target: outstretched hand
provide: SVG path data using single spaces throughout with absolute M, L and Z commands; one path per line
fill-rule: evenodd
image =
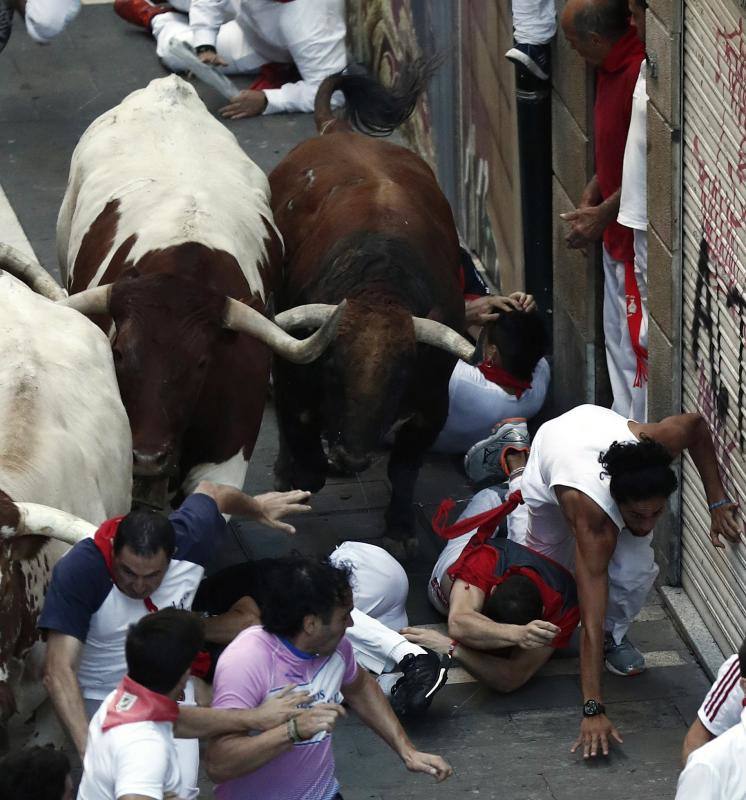
M 609 745 L 612 738 L 620 744 L 624 742 L 618 731 L 605 714 L 601 714 L 591 717 L 584 717 L 581 723 L 580 735 L 570 750 L 573 754 L 582 744 L 584 759 L 597 756 L 600 746 L 603 756 L 609 755 Z
M 221 116 L 231 119 L 239 119 L 257 116 L 262 114 L 267 107 L 268 101 L 266 94 L 262 91 L 249 89 L 245 89 L 236 96 L 232 98 L 229 104 L 219 109 Z
M 451 639 L 438 631 L 433 629 L 410 626 L 403 628 L 400 632 L 408 641 L 423 647 L 430 649 L 439 654 L 445 654 L 449 651 Z
M 311 496 L 311 492 L 300 490 L 293 490 L 286 492 L 272 492 L 254 496 L 254 500 L 258 505 L 255 520 L 265 526 L 293 535 L 296 531 L 292 525 L 281 521 L 283 517 L 292 514 L 305 513 L 311 510 L 311 506 L 305 503 Z
M 719 537 L 723 536 L 732 543 L 739 543 L 742 527 L 739 523 L 737 511 L 739 507 L 737 503 L 730 503 L 716 509 L 711 512 L 711 517 L 710 538 L 714 546 L 722 549 L 725 546 Z

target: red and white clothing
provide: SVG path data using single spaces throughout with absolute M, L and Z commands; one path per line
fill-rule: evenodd
M 141 796 L 161 800 L 168 794 L 183 800 L 191 800 L 198 792 L 183 786 L 173 735 L 173 722 L 178 714 L 177 704 L 165 697 L 150 691 L 126 678 L 119 687 L 105 698 L 90 723 L 82 775 L 77 800 L 113 800 L 130 795 Z M 150 706 L 139 713 L 139 705 L 150 700 Z
M 605 285 L 603 315 L 608 369 L 614 398 L 613 409 L 620 414 L 644 420 L 646 395 L 642 392 L 647 380 L 647 349 L 644 339 L 646 331 L 643 309 L 646 305 L 635 271 L 634 235 L 632 231 L 615 220 L 606 227 L 603 236 L 603 253 Z M 631 25 L 628 30 L 614 45 L 604 61 L 597 69 L 596 99 L 594 110 L 594 133 L 596 174 L 602 198 L 608 198 L 621 188 L 625 149 L 632 111 L 633 92 L 645 54 L 643 45 Z
M 734 654 L 723 663 L 713 684 L 698 711 L 698 717 L 703 726 L 714 736 L 720 736 L 739 722 L 744 702 L 744 694 L 740 680 L 740 668 L 738 655 Z
M 556 486 L 566 486 L 583 492 L 605 512 L 619 532 L 616 546 L 608 568 L 608 599 L 605 628 L 620 643 L 632 622 L 642 608 L 658 573 L 652 548 L 652 533 L 642 537 L 633 535 L 626 527 L 618 507 L 609 491 L 609 477 L 602 474 L 599 456 L 614 442 L 633 442 L 638 441 L 629 428 L 628 419 L 609 409 L 591 405 L 582 405 L 542 425 L 534 438 L 522 479 L 521 490 L 529 515 L 524 538 L 519 538 L 509 529 L 509 537 L 553 559 L 575 574 L 575 537 L 562 512 L 556 494 Z
M 676 800 L 746 800 L 746 710 L 742 710 L 738 723 L 720 736 L 692 752 L 679 778 L 676 796 Z
M 264 114 L 312 111 L 316 92 L 323 79 L 345 68 L 346 64 L 344 0 L 294 0 L 287 2 L 272 0 L 191 0 L 176 0 L 172 5 L 182 13 L 170 12 L 157 15 L 152 19 L 152 31 L 157 41 L 157 54 L 167 68 L 179 72 L 187 68 L 168 51 L 171 40 L 184 41 L 194 46 L 213 45 L 228 66 L 223 69 L 229 74 L 254 73 L 267 63 L 294 64 L 302 79 L 271 89 L 264 89 L 268 102 Z
M 545 401 L 550 381 L 550 368 L 546 359 L 541 358 L 532 373 L 530 387 L 514 395 L 509 393 L 500 385 L 488 379 L 479 368 L 458 360 L 449 381 L 449 407 L 447 420 L 432 448 L 437 452 L 462 454 L 479 441 L 489 436 L 495 424 L 506 418 L 517 417 L 531 418 L 539 412 Z

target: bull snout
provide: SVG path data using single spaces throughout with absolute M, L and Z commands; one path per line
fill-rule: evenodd
M 329 461 L 331 465 L 336 471 L 347 474 L 354 474 L 361 473 L 368 469 L 372 460 L 371 456 L 367 454 L 362 455 L 350 453 L 342 445 L 336 445 L 331 450 L 329 454 Z
M 173 471 L 173 451 L 170 448 L 164 447 L 146 451 L 133 449 L 133 472 L 136 477 L 158 477 Z

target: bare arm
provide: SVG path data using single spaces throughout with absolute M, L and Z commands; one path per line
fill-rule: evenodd
M 515 648 L 505 657 L 480 652 L 460 644 L 455 649 L 453 654 L 467 671 L 490 688 L 503 693 L 512 692 L 523 685 L 547 662 L 554 652 L 553 648 L 546 646 L 529 650 Z
M 715 737 L 702 723 L 698 716 L 692 724 L 687 732 L 683 745 L 681 759 L 682 766 L 684 766 L 692 752 L 715 738 Z
M 290 719 L 299 716 L 301 712 L 299 705 L 308 701 L 311 696 L 306 692 L 294 692 L 295 686 L 289 685 L 265 700 L 258 708 L 233 709 L 215 708 L 203 708 L 195 706 L 179 706 L 179 716 L 174 726 L 174 735 L 178 738 L 206 738 L 227 734 L 245 734 L 249 731 L 267 731 L 284 724 Z
M 452 768 L 439 756 L 418 752 L 410 741 L 377 683 L 366 670 L 358 669 L 356 677 L 351 684 L 343 685 L 342 691 L 347 702 L 364 723 L 369 727 L 396 752 L 410 771 L 431 774 L 439 783 L 452 775 Z
M 448 630 L 451 637 L 461 643 L 478 650 L 492 650 L 515 646 L 528 649 L 549 645 L 559 631 L 558 627 L 546 621 L 536 620 L 524 626 L 498 623 L 479 613 L 485 602 L 485 595 L 482 590 L 457 578 L 450 592 L 449 605 Z
M 602 703 L 601 680 L 603 664 L 604 624 L 608 594 L 608 565 L 616 545 L 618 532 L 614 524 L 601 508 L 586 495 L 579 491 L 568 487 L 557 487 L 556 491 L 562 511 L 575 535 L 576 541 L 576 576 L 582 626 L 581 637 L 581 684 L 584 702 L 592 698 Z M 582 742 L 584 749 L 584 757 L 596 756 L 599 745 L 604 755 L 608 755 L 608 739 L 612 736 L 621 742 L 621 738 L 605 714 L 582 719 L 580 736 L 573 747 L 573 753 Z
M 643 434 L 661 443 L 676 457 L 684 451 L 688 450 L 702 481 L 708 504 L 714 503 L 727 497 L 720 475 L 714 446 L 709 428 L 704 418 L 698 413 L 690 413 L 666 418 L 659 423 L 649 424 L 635 424 L 631 426 L 633 433 L 638 436 Z M 736 518 L 737 505 L 729 502 L 711 512 L 711 525 L 710 536 L 714 546 L 723 547 L 719 537 L 723 535 L 732 542 L 739 542 L 741 527 Z
M 312 510 L 310 506 L 305 504 L 311 493 L 299 490 L 284 492 L 271 492 L 253 497 L 232 486 L 213 483 L 209 481 L 202 481 L 194 488 L 194 493 L 202 493 L 214 498 L 220 513 L 245 517 L 256 521 L 268 527 L 288 533 L 295 533 L 295 527 L 280 521 L 287 514 L 302 513 Z
M 246 596 L 241 598 L 225 613 L 205 618 L 203 622 L 204 631 L 206 640 L 217 644 L 229 644 L 242 630 L 261 623 L 261 615 L 257 604 L 251 597 Z
M 68 732 L 82 760 L 84 756 L 88 730 L 88 721 L 77 675 L 77 670 L 82 652 L 83 643 L 74 637 L 55 631 L 49 631 L 44 668 L 43 683 L 49 694 L 57 715 Z

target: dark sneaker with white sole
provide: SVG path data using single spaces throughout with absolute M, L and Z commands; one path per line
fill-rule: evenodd
M 625 635 L 620 643 L 616 644 L 610 634 L 606 634 L 604 645 L 605 665 L 607 670 L 616 675 L 623 676 L 633 676 L 642 673 L 646 668 L 645 657 L 630 641 Z
M 521 66 L 540 80 L 545 81 L 549 80 L 550 72 L 550 47 L 546 44 L 534 45 L 536 44 L 515 43 L 513 47 L 505 53 L 505 57 L 516 64 Z
M 418 655 L 408 654 L 403 658 L 396 669 L 404 674 L 392 687 L 390 702 L 396 714 L 401 717 L 417 715 L 426 711 L 435 695 L 446 683 L 450 658 L 438 654 L 430 650 Z
M 0 0 L 0 53 L 4 49 L 11 35 L 12 29 L 14 10 L 14 6 L 11 0 Z
M 507 456 L 510 452 L 521 453 L 529 453 L 530 439 L 525 418 L 518 417 L 503 420 L 495 426 L 491 435 L 472 446 L 467 452 L 464 458 L 464 469 L 467 476 L 474 485 L 481 485 L 486 481 L 497 483 L 507 480 L 510 472 L 507 462 Z

